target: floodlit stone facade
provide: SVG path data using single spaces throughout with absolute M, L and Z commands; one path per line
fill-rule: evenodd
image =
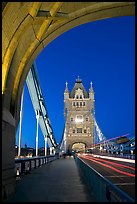
M 94 144 L 94 120 L 92 116 L 92 112 L 94 112 L 94 92 L 92 86 L 92 82 L 90 86 L 89 92 L 87 92 L 82 83 L 82 80 L 78 78 L 76 81 L 74 86 L 71 92 L 70 93 L 68 89 L 68 85 L 66 82 L 66 87 L 64 93 L 64 113 L 66 121 L 65 128 L 65 148 L 66 152 L 68 151 L 72 151 L 74 143 L 84 143 L 86 148 L 86 146 Z

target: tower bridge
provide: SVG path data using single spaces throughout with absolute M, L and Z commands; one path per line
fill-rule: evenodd
M 106 139 L 102 133 L 99 127 L 95 118 L 94 99 L 94 93 L 91 81 L 89 91 L 88 93 L 82 84 L 82 80 L 78 77 L 76 80 L 74 87 L 70 93 L 68 89 L 68 84 L 66 81 L 66 87 L 64 93 L 64 115 L 66 119 L 66 123 L 64 127 L 62 138 L 60 145 L 57 145 L 56 138 L 55 138 L 48 114 L 45 101 L 42 92 L 37 72 L 36 64 L 33 63 L 26 79 L 26 81 L 30 96 L 32 103 L 36 116 L 37 123 L 36 138 L 36 156 L 38 156 L 38 126 L 39 124 L 44 137 L 45 143 L 45 157 L 47 154 L 47 144 L 50 149 L 50 153 L 63 152 L 67 153 L 69 150 L 69 152 L 78 150 L 79 151 L 85 152 L 86 147 L 92 145 L 98 141 L 100 142 Z M 21 143 L 19 142 L 19 143 L 21 147 Z
M 114 154 L 125 154 L 123 155 L 130 154 L 135 154 L 135 139 L 134 135 L 131 139 L 128 139 L 129 133 L 113 138 L 109 139 L 104 135 L 99 126 L 96 119 L 95 112 L 95 107 L 94 103 L 95 103 L 93 87 L 92 86 L 92 81 L 90 84 L 89 92 L 86 91 L 82 83 L 82 80 L 78 77 L 75 82 L 74 86 L 71 92 L 69 92 L 67 81 L 66 86 L 64 93 L 64 115 L 66 120 L 63 131 L 62 135 L 62 139 L 60 143 L 60 149 L 63 153 L 78 152 L 84 152 L 88 151 L 100 154 L 101 153 Z M 120 144 L 116 142 L 116 138 L 117 139 L 124 137 L 126 141 L 122 140 Z
M 82 154 L 78 155 L 77 152 L 85 152 L 87 147 L 89 148 L 93 147 L 99 143 L 100 150 L 103 148 L 109 148 L 110 143 L 103 134 L 99 127 L 95 118 L 94 97 L 94 93 L 92 83 L 90 83 L 89 93 L 86 91 L 82 83 L 82 80 L 78 77 L 71 92 L 69 92 L 68 83 L 66 83 L 66 87 L 64 93 L 64 115 L 66 119 L 62 136 L 62 140 L 59 146 L 57 145 L 48 114 L 45 102 L 42 93 L 39 82 L 35 62 L 31 68 L 27 77 L 26 81 L 29 91 L 34 110 L 35 110 L 37 122 L 36 147 L 36 157 L 15 160 L 16 170 L 16 180 L 20 179 L 23 181 L 17 184 L 20 190 L 15 192 L 14 196 L 6 200 L 5 202 L 24 201 L 24 202 L 29 201 L 65 201 L 78 201 L 93 202 L 94 200 L 99 201 L 117 201 L 118 196 L 118 200 L 134 202 L 134 186 L 132 186 L 132 192 L 127 189 L 122 191 L 111 182 L 105 178 L 100 176 L 100 173 L 103 174 L 102 167 L 106 166 L 106 173 L 110 168 L 110 179 L 113 175 L 113 169 L 114 171 L 134 178 L 134 160 L 125 159 L 125 162 L 133 163 L 127 166 L 120 161 L 114 163 L 112 157 L 103 157 L 102 155 L 90 154 Z M 39 124 L 45 139 L 45 156 L 38 157 L 38 124 Z M 36 190 L 32 185 L 30 193 L 25 190 L 28 189 L 28 182 L 22 179 L 22 175 L 27 174 L 32 171 L 31 175 L 33 179 L 33 182 L 38 184 L 37 195 Z M 58 151 L 69 153 L 73 151 L 77 153 L 73 157 L 69 157 L 65 160 L 57 154 Z M 82 185 L 76 165 L 83 171 L 86 184 Z M 133 151 L 135 147 L 135 140 L 130 140 L 127 145 L 121 147 L 128 149 L 130 144 Z M 61 193 L 65 182 L 67 185 L 66 192 L 60 195 L 57 190 L 58 189 Z M 47 144 L 54 153 L 49 156 L 47 153 Z M 106 194 L 111 191 L 114 191 L 117 197 L 109 196 Z M 43 174 L 46 174 L 46 180 L 44 180 L 44 190 L 46 184 L 46 193 L 43 189 Z M 54 196 L 52 197 L 51 189 L 48 184 L 52 182 Z M 126 167 L 130 169 L 130 171 L 121 171 L 121 167 Z M 101 191 L 99 190 L 95 183 L 99 183 Z M 125 184 L 128 185 L 129 179 L 127 179 Z M 99 176 L 96 170 L 100 169 Z M 118 167 L 117 169 L 111 166 L 113 165 Z M 92 181 L 89 186 L 88 180 Z M 37 173 L 32 169 L 37 169 Z M 58 184 L 54 184 L 55 179 Z M 86 190 L 88 185 L 90 190 Z M 44 168 L 37 168 L 42 166 Z M 90 161 L 92 161 L 92 165 L 91 165 Z M 23 187 L 27 185 L 27 188 Z M 90 195 L 92 190 L 92 196 Z M 22 196 L 22 194 L 28 196 Z M 93 164 L 94 168 L 92 168 Z
M 21 95 L 26 78 L 32 65 L 36 58 L 46 46 L 63 33 L 79 25 L 102 19 L 124 16 L 135 16 L 135 2 L 2 2 L 2 198 L 6 198 L 15 192 L 16 183 L 15 176 L 15 135 L 19 120 Z M 35 169 L 34 174 L 28 175 L 29 179 L 25 189 L 24 187 L 18 186 L 21 190 L 15 200 L 23 199 L 27 202 L 28 200 L 33 202 L 40 201 L 48 202 L 50 199 L 56 201 L 61 201 L 66 198 L 70 201 L 88 201 L 84 195 L 85 189 L 81 185 L 80 180 L 76 171 L 75 163 L 72 161 L 65 160 L 65 166 L 62 160 L 58 160 L 58 162 L 52 163 L 44 168 Z M 93 191 L 95 188 L 96 199 L 100 198 L 107 202 L 113 200 L 115 194 L 115 198 L 120 198 L 120 201 L 133 201 L 115 186 L 115 187 L 104 179 L 103 180 L 96 176 L 92 187 Z M 56 144 L 49 121 L 47 119 L 47 112 L 45 106 L 41 105 L 40 98 L 35 108 L 36 110 L 37 121 L 39 121 L 43 130 L 44 137 L 48 139 L 47 143 L 55 148 Z M 26 160 L 22 160 L 23 168 L 28 168 L 28 164 L 30 164 L 29 171 L 45 162 L 46 157 L 43 162 L 41 157 L 39 162 L 38 158 L 27 161 Z M 60 185 L 60 181 L 66 181 L 62 184 L 67 183 L 68 188 L 60 189 Z M 28 192 L 28 185 L 30 185 L 30 180 L 32 180 L 32 184 Z M 82 132 L 81 131 L 80 126 L 75 128 L 79 128 L 80 134 L 87 134 Z M 92 138 L 92 145 L 94 138 L 90 131 L 91 136 L 86 136 Z M 131 193 L 131 189 L 133 182 L 130 182 L 129 187 Z M 68 137 L 67 126 L 64 131 Z M 130 144 L 135 149 L 134 141 Z M 59 196 L 60 191 L 63 192 L 63 196 Z M 44 172 L 46 172 L 46 178 L 44 181 Z M 101 186 L 98 187 L 99 181 L 101 181 Z M 53 199 L 51 191 L 55 195 Z M 129 175 L 134 177 L 133 172 Z M 46 113 L 46 120 L 43 119 Z M 77 118 L 77 122 L 82 118 Z M 59 174 L 62 170 L 64 174 Z M 50 184 L 52 180 L 52 189 Z M 38 117 L 42 112 L 42 116 Z M 74 183 L 74 175 L 76 179 Z M 107 185 L 107 189 L 103 187 Z M 93 117 L 91 116 L 93 122 L 94 123 Z
M 78 143 L 81 149 L 82 143 L 84 149 L 86 146 L 94 143 L 94 121 L 90 112 L 91 109 L 94 109 L 94 93 L 91 85 L 89 93 L 86 91 L 82 83 L 82 81 L 78 76 L 78 79 L 76 79 L 75 84 L 71 92 L 70 93 L 68 89 L 68 85 L 66 82 L 66 87 L 64 93 L 64 114 L 66 121 L 65 125 L 64 140 L 64 146 L 65 144 L 64 151 L 66 152 L 70 151 L 75 150 L 75 144 Z M 76 150 L 79 147 L 77 146 Z

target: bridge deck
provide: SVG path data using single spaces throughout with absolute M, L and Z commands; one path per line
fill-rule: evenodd
M 6 202 L 94 202 L 94 198 L 93 197 L 87 188 L 86 184 L 84 182 L 81 178 L 80 174 L 73 157 L 67 157 L 66 159 L 62 158 L 54 161 L 42 166 L 42 167 L 32 170 L 29 174 L 25 175 L 24 176 L 21 180 L 17 181 L 16 192 L 11 198 L 5 201 Z

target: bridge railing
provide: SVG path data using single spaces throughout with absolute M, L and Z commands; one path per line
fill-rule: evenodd
M 15 161 L 15 174 L 16 178 L 19 178 L 21 175 L 29 173 L 32 169 L 40 167 L 43 165 L 53 161 L 57 159 L 58 159 L 58 155 L 51 155 L 49 156 L 40 156 L 28 158 L 16 158 Z
M 94 169 L 77 156 L 75 156 L 76 163 L 77 163 L 81 173 L 84 178 L 85 181 L 91 191 L 92 196 L 94 196 L 96 201 L 99 202 L 135 202 L 133 198 L 132 198 L 126 193 L 116 186 L 111 182 L 100 174 Z

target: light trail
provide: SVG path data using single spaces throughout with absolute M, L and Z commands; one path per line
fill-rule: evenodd
M 91 148 L 101 144 L 105 142 L 106 142 L 117 139 L 118 138 L 124 137 L 130 135 L 130 133 L 129 133 L 119 136 L 114 137 L 106 140 L 104 140 L 98 143 L 88 146 L 87 147 L 87 148 Z
M 116 166 L 128 168 L 132 170 L 135 170 L 135 168 L 130 166 L 125 165 L 116 163 L 117 162 L 107 161 L 102 159 L 96 158 L 94 158 L 95 160 L 102 161 L 109 164 L 116 165 Z M 91 158 L 93 156 L 90 156 L 86 155 L 87 158 Z
M 115 185 L 123 186 L 126 185 L 135 185 L 135 183 L 115 183 Z
M 88 159 L 83 155 L 80 155 L 80 157 L 81 157 L 94 162 L 100 164 L 100 165 L 111 169 L 117 172 L 128 176 L 135 177 L 135 174 L 128 173 L 115 168 L 110 166 L 106 164 L 102 164 L 101 162 L 94 160 L 96 159 L 90 159 L 92 158 Z
M 108 141 L 116 139 L 122 137 L 129 135 L 130 135 L 128 132 L 127 134 L 120 136 L 114 137 L 107 140 L 105 140 L 105 142 Z
M 135 160 L 131 159 L 121 158 L 117 158 L 109 156 L 105 156 L 97 155 L 92 154 L 93 157 L 98 157 L 107 159 L 121 161 L 131 163 L 135 163 Z

